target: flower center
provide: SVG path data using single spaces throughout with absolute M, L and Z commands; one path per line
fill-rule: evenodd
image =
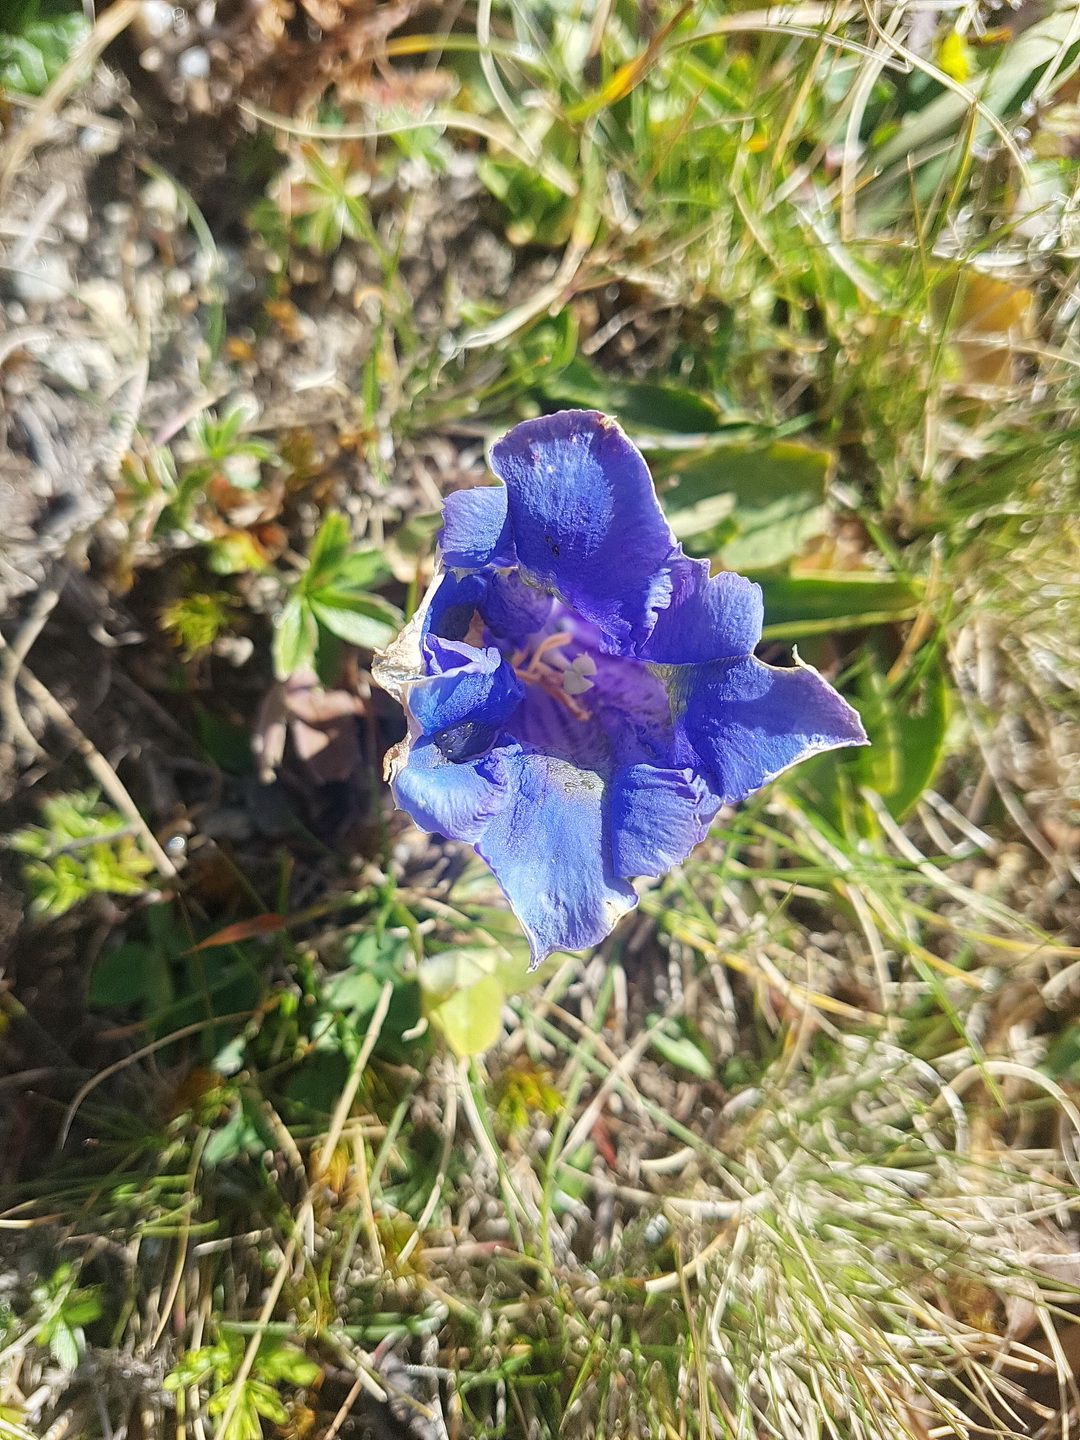
M 518 649 L 510 657 L 510 663 L 518 676 L 525 684 L 537 686 L 566 708 L 574 718 L 580 721 L 589 721 L 593 716 L 575 697 L 592 688 L 590 676 L 596 673 L 596 664 L 586 652 L 569 661 L 562 652 L 575 638 L 565 631 L 557 631 L 540 640 L 533 648 Z

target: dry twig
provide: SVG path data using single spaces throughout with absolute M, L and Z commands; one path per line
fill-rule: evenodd
M 69 714 L 43 683 L 24 665 L 18 672 L 19 681 L 53 724 L 60 730 L 82 757 L 87 768 L 119 811 L 128 819 L 148 856 L 162 875 L 171 878 L 178 877 L 177 869 L 152 832 L 114 769 L 75 723 Z M 6 656 L 10 648 L 0 635 L 0 651 Z

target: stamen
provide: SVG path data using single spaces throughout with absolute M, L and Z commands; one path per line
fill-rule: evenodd
M 540 687 L 555 700 L 566 708 L 574 718 L 580 721 L 589 721 L 592 717 L 590 712 L 562 688 L 561 681 L 556 679 L 550 673 L 540 679 Z
M 573 637 L 565 632 L 557 632 L 542 639 L 534 652 L 527 671 L 523 677 L 527 682 L 531 680 L 535 682 L 539 680 L 543 671 L 550 667 L 541 664 L 544 656 L 550 652 L 564 647 L 571 642 Z
M 580 675 L 584 669 L 587 673 L 595 673 L 595 666 L 590 657 L 578 657 L 591 662 L 591 671 L 583 665 L 576 670 L 577 661 L 569 662 L 557 652 L 573 641 L 572 635 L 560 630 L 541 640 L 530 656 L 527 649 L 517 650 L 511 657 L 510 662 L 516 673 L 525 683 L 537 685 L 564 707 L 579 721 L 587 721 L 592 718 L 590 713 L 572 697 L 581 692 L 572 684 L 570 689 L 565 688 L 565 676 Z M 592 688 L 591 682 L 583 681 L 582 689 Z

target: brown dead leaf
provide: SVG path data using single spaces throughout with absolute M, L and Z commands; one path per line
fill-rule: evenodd
M 238 943 L 262 935 L 276 932 L 284 928 L 288 922 L 287 917 L 277 914 L 263 914 L 226 926 L 184 953 L 191 954 L 211 948 Z
M 275 683 L 265 696 L 257 715 L 251 743 L 258 763 L 260 778 L 264 784 L 272 781 L 284 755 L 286 737 L 291 738 L 295 754 L 304 767 L 308 779 L 316 786 L 346 780 L 360 769 L 362 762 L 356 719 L 366 712 L 367 696 L 362 691 L 364 677 L 357 675 L 357 690 L 324 689 L 313 671 L 304 669 L 294 673 L 287 681 Z
M 324 690 L 312 672 L 300 670 L 285 683 L 285 704 L 289 719 L 289 731 L 297 756 L 303 763 L 310 779 L 318 785 L 348 779 L 361 766 L 361 755 L 355 719 L 365 711 L 365 700 L 358 695 L 342 689 Z
M 944 281 L 935 291 L 935 309 L 949 321 L 952 331 L 952 342 L 964 382 L 969 385 L 998 387 L 1011 385 L 1015 381 L 1016 361 L 1020 346 L 1032 337 L 1034 316 L 1034 297 L 1029 288 L 969 269 Z

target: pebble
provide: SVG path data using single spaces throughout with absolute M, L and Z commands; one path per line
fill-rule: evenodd
M 210 57 L 208 51 L 200 46 L 194 46 L 182 52 L 177 61 L 177 67 L 180 74 L 187 80 L 206 79 L 210 72 Z
M 28 260 L 11 277 L 12 287 L 21 300 L 29 304 L 38 303 L 53 303 L 72 293 L 75 284 L 66 258 L 54 251 L 45 254 Z

